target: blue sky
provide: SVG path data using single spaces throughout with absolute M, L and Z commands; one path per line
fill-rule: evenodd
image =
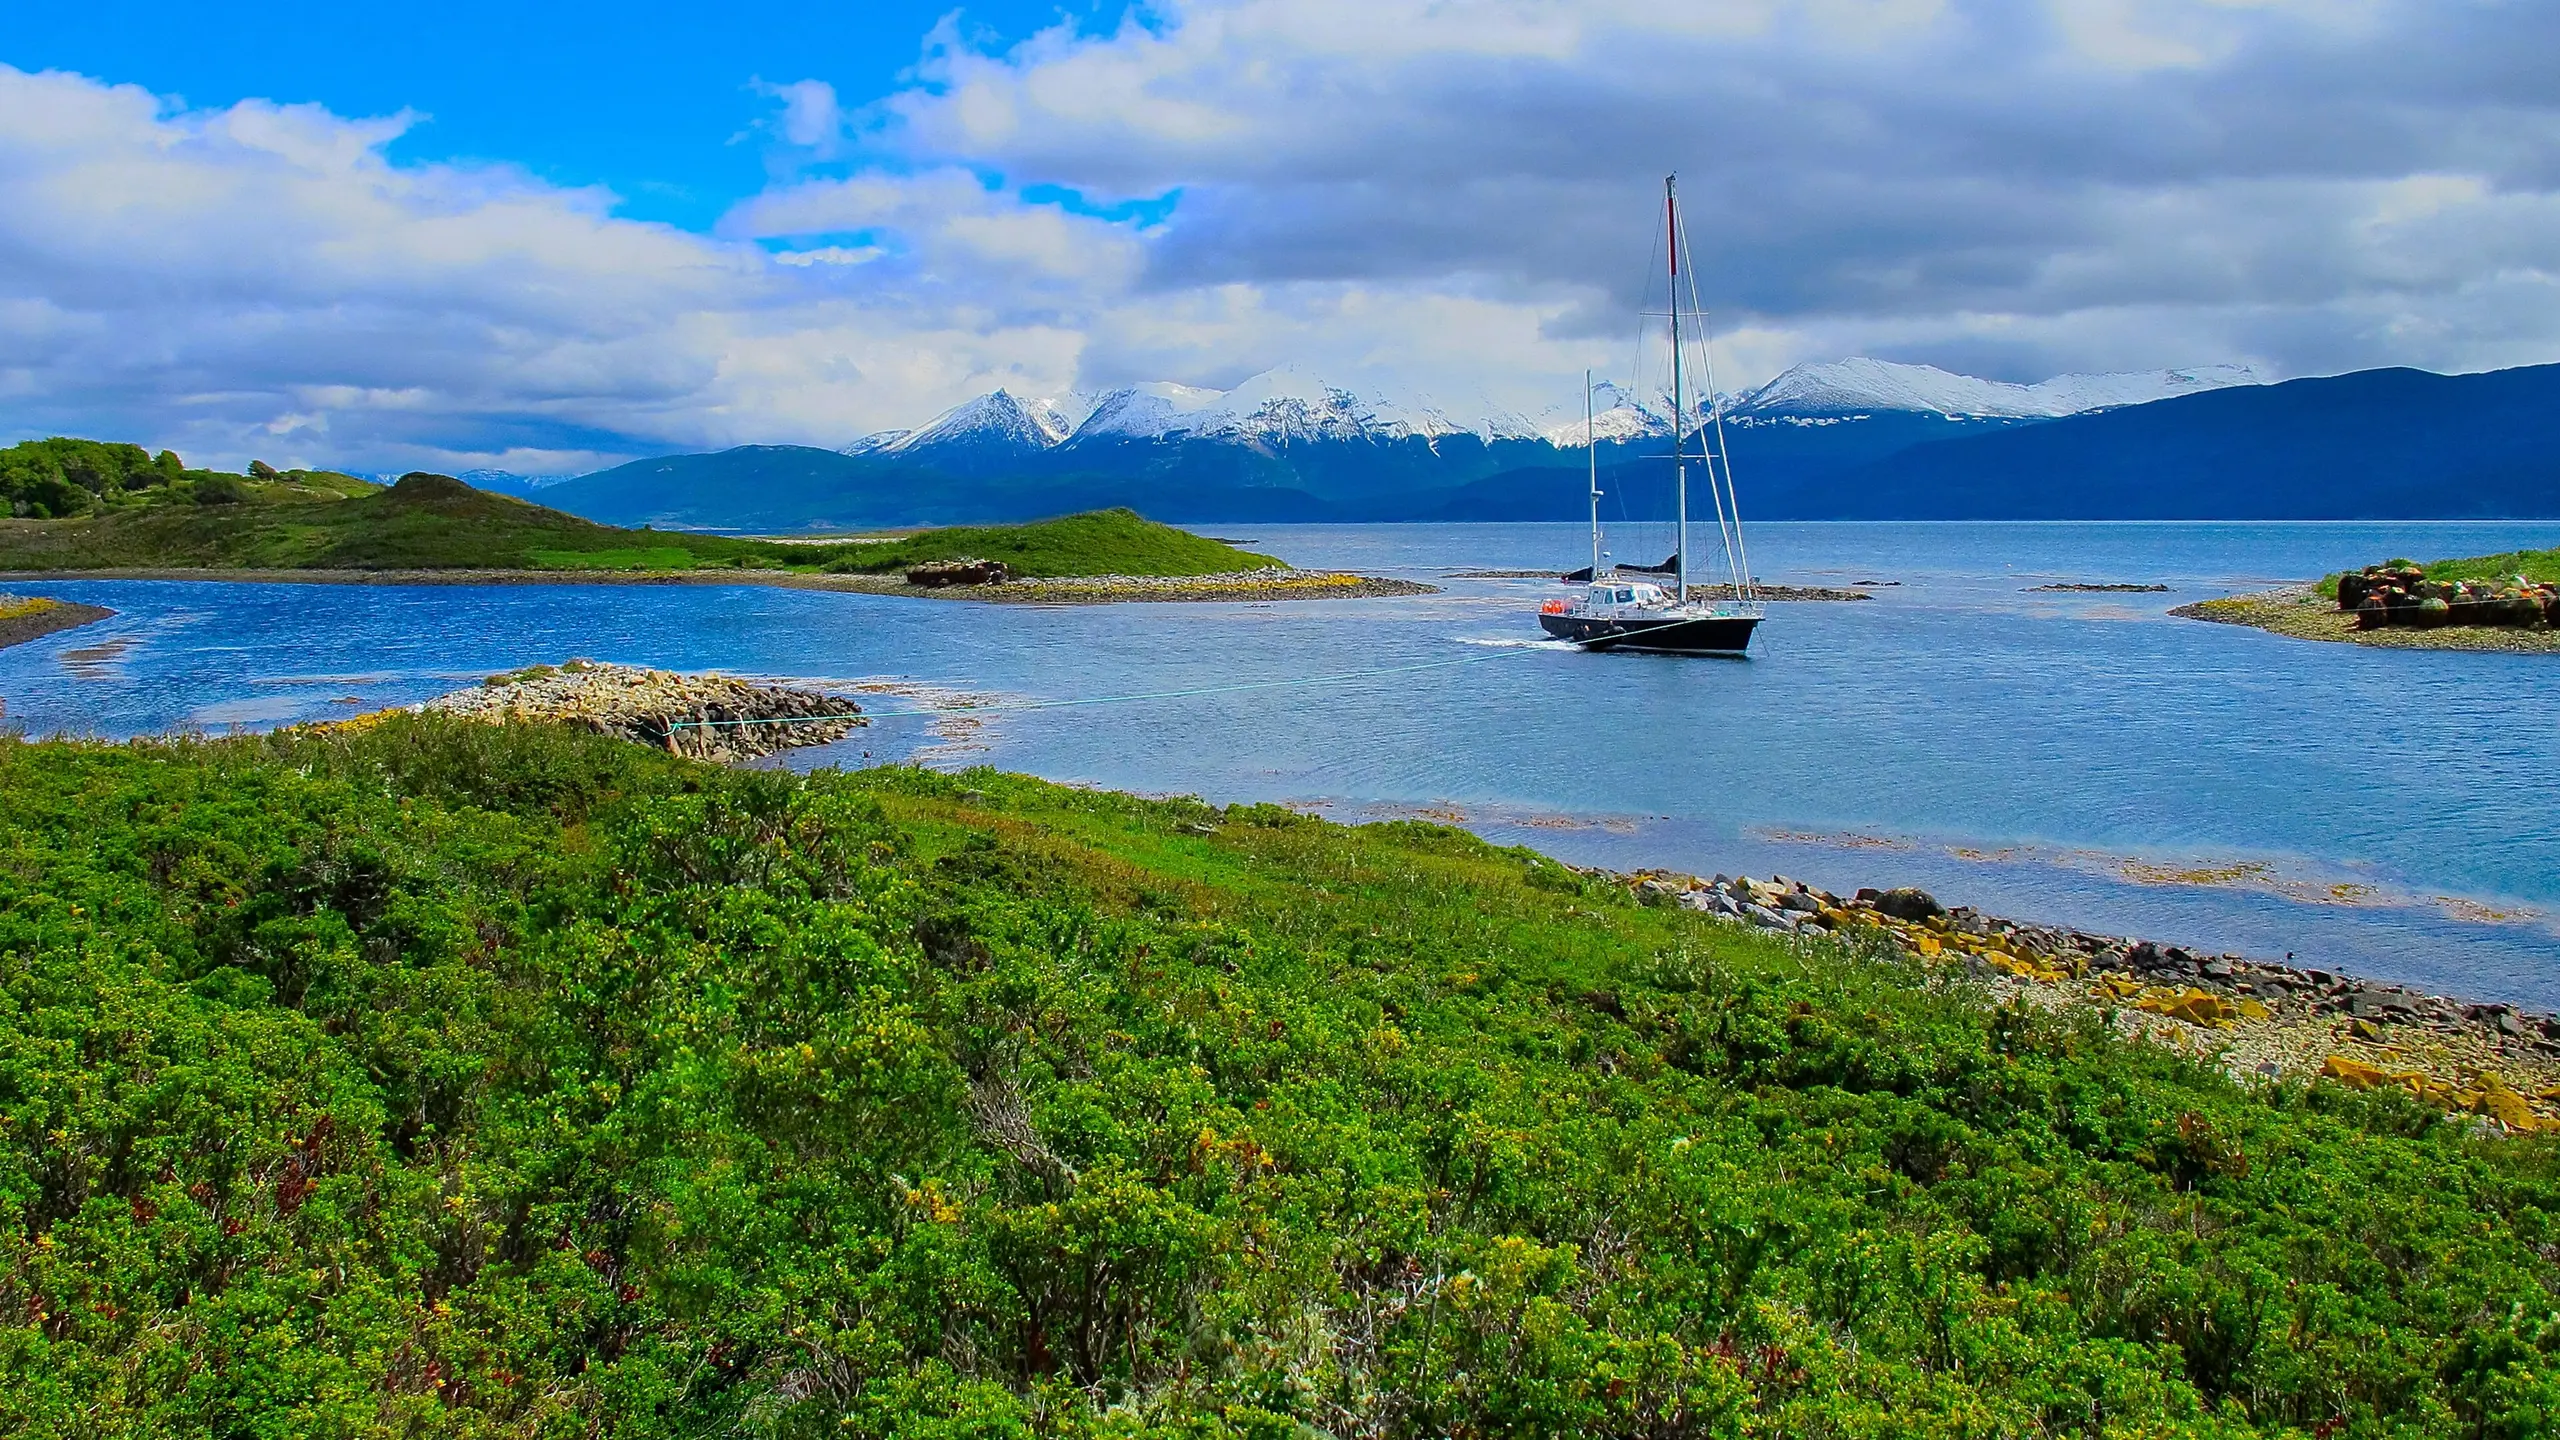
M 561 186 L 607 185 L 622 197 L 621 214 L 706 230 L 732 205 L 765 186 L 769 153 L 756 134 L 776 107 L 756 86 L 820 78 L 850 98 L 888 94 L 917 62 L 926 35 L 948 15 L 977 43 L 999 47 L 1065 21 L 1089 29 L 1115 26 L 1124 4 L 998 1 L 961 7 L 929 0 L 878 0 L 750 11 L 700 3 L 534 4 L 465 0 L 430 7 L 273 0 L 251 6 L 165 3 L 18 5 L 0 23 L 0 58 L 23 70 L 61 69 L 138 85 L 208 108 L 256 98 L 316 102 L 349 117 L 421 111 L 427 119 L 387 149 L 394 159 L 507 161 Z
M 1278 364 L 1452 410 L 1536 412 L 1572 395 L 1585 367 L 1622 376 L 1661 174 L 1680 170 L 1724 381 L 1750 385 L 1796 362 L 1866 354 L 2010 380 L 2231 362 L 2283 377 L 2393 364 L 2459 371 L 2560 360 L 2560 11 L 2545 0 L 1153 0 L 1125 4 L 837 5 L 815 15 L 692 5 L 329 7 L 16 6 L 0 22 L 0 437 L 62 433 L 133 439 L 207 460 L 569 473 L 638 455 L 748 443 L 844 444 L 1004 385 L 1030 397 L 1154 380 L 1223 387 Z

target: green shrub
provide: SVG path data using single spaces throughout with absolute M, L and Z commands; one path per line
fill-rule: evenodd
M 1343 827 L 1281 811 L 1080 791 L 987 772 L 794 775 L 717 769 L 579 732 L 396 715 L 369 728 L 125 746 L 0 742 L 0 1431 L 15 1434 L 2306 1436 L 2546 1434 L 2553 1410 L 2560 1168 L 2548 1141 L 2484 1139 L 2396 1096 L 2234 1082 L 2079 1017 L 1999 1009 L 1855 953 L 1771 942 L 1434 825 Z

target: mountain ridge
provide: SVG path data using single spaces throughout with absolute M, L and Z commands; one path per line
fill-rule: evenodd
M 1536 439 L 1561 448 L 1580 448 L 1584 429 L 1579 406 L 1554 407 L 1534 417 L 1487 403 L 1452 408 L 1427 395 L 1398 400 L 1336 383 L 1294 363 L 1256 373 L 1225 391 L 1161 381 L 1046 397 L 1017 396 L 1006 386 L 972 397 L 913 428 L 876 432 L 846 445 L 842 454 L 925 453 L 952 447 L 984 446 L 1020 451 L 1135 440 L 1212 439 L 1267 445 L 1314 440 L 1431 440 L 1467 434 L 1483 442 Z M 2062 375 L 2029 385 L 1958 375 L 1929 366 L 1854 357 L 1840 361 L 1803 363 L 1746 392 L 1722 397 L 1727 418 L 1746 423 L 1790 418 L 1833 420 L 1882 413 L 1931 413 L 1954 419 L 2046 419 L 2228 386 L 2264 383 L 2248 366 L 2228 364 L 2146 372 Z M 1669 433 L 1667 396 L 1645 396 L 1613 380 L 1595 386 L 1594 434 L 1614 440 Z
M 1800 382 L 1755 408 L 1749 396 L 1730 405 L 1725 433 L 1747 512 L 1759 518 L 2375 518 L 2560 516 L 2560 478 L 2543 455 L 2560 453 L 2560 365 L 2452 377 L 2390 369 L 2264 384 L 2238 366 L 2069 378 L 2020 387 L 1898 366 L 1881 374 L 1934 387 L 1840 413 L 1838 368 L 1789 371 Z M 973 445 L 959 439 L 844 451 L 769 445 L 643 461 L 542 488 L 543 502 L 623 524 L 780 529 L 986 522 L 1122 505 L 1184 524 L 1569 519 L 1584 513 L 1582 418 L 1461 426 L 1435 405 L 1373 401 L 1298 373 L 1248 391 L 1127 387 L 1097 396 L 1068 438 L 1044 442 L 1070 406 L 1011 398 L 1003 444 Z M 1607 386 L 1596 422 L 1604 486 L 1631 515 L 1669 512 L 1671 480 L 1658 455 L 1669 424 L 1624 387 Z M 2392 440 L 2387 473 L 2356 458 L 2376 415 L 2418 438 Z M 2061 417 L 1971 413 L 1985 394 L 2004 407 L 2092 405 Z M 2112 404 L 2150 389 L 2166 397 Z

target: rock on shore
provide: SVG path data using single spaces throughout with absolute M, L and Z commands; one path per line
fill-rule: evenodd
M 1772 933 L 1887 944 L 1934 973 L 1984 982 L 2015 1000 L 2053 1010 L 2081 1004 L 2103 1010 L 2121 1031 L 2215 1060 L 2236 1075 L 2324 1077 L 2356 1089 L 2398 1088 L 2429 1104 L 2512 1130 L 2560 1130 L 2560 1018 L 2501 1003 L 2469 1003 L 2321 970 L 2001 919 L 1962 906 L 1947 908 L 1921 890 L 1862 890 L 1847 899 L 1780 876 L 1765 881 L 1648 871 L 1624 878 L 1642 900 L 1697 910 Z
M 700 759 L 731 762 L 840 739 L 864 722 L 851 699 L 819 691 L 753 683 L 725 676 L 697 675 L 573 660 L 560 667 L 541 666 L 489 677 L 481 686 L 441 697 L 419 708 L 489 722 L 549 722 L 575 725 Z

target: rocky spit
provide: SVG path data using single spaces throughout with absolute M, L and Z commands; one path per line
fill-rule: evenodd
M 110 617 L 116 612 L 102 607 L 61 601 L 46 597 L 32 597 L 0 593 L 0 649 Z
M 416 708 L 494 723 L 551 722 L 575 725 L 701 760 L 736 761 L 840 739 L 862 724 L 856 704 L 845 696 L 711 675 L 695 675 L 574 660 L 558 667 L 541 666 L 489 677 L 481 686 L 447 695 Z M 358 717 L 337 725 L 361 724 L 374 717 Z
M 1070 604 L 1161 601 L 1262 600 L 1404 596 L 1438 593 L 1438 587 L 1418 582 L 1338 572 L 1269 568 L 1191 576 L 1127 576 L 1117 575 L 1013 579 L 1003 584 L 952 588 L 936 592 L 950 597 L 1021 603 Z
M 1861 890 L 1846 898 L 1780 876 L 1764 881 L 1649 871 L 1620 878 L 1648 903 L 1678 905 L 1772 934 L 1891 946 L 1938 978 L 1979 982 L 2001 999 L 2049 1009 L 2092 1007 L 2120 1032 L 2214 1061 L 2236 1076 L 2265 1079 L 2323 1076 L 2353 1088 L 2399 1087 L 2425 1103 L 2513 1131 L 2560 1129 L 2560 1018 L 2501 1003 L 2470 1003 L 2322 970 L 2004 919 L 1963 907 L 1947 908 L 1922 890 Z

